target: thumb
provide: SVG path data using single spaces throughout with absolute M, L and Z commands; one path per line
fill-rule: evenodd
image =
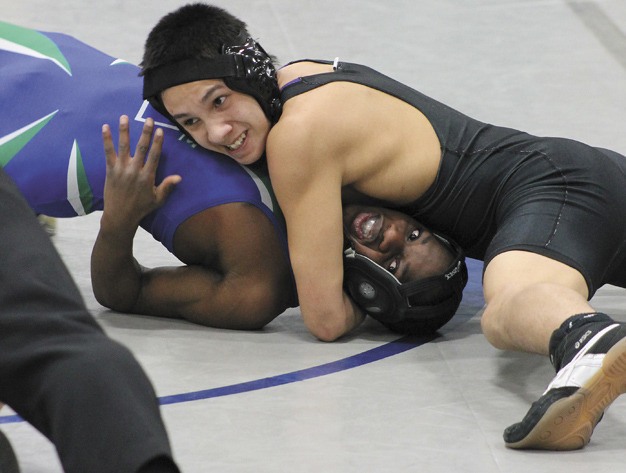
M 172 175 L 167 177 L 157 186 L 155 191 L 157 204 L 159 206 L 163 204 L 175 187 L 182 179 L 182 177 L 178 175 Z

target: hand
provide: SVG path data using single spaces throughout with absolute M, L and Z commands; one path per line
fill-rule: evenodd
M 173 188 L 181 181 L 181 177 L 177 175 L 167 176 L 159 185 L 155 187 L 155 178 L 163 143 L 163 129 L 157 129 L 151 142 L 154 126 L 153 120 L 149 118 L 145 122 L 140 139 L 137 144 L 134 157 L 130 155 L 129 120 L 125 115 L 120 117 L 119 126 L 119 132 L 118 155 L 116 152 L 109 126 L 105 124 L 102 129 L 102 133 L 106 162 L 106 177 L 104 189 L 104 210 L 102 223 L 117 227 L 136 228 L 143 217 L 163 205 Z

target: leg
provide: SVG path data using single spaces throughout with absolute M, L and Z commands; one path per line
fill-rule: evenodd
M 0 170 L 0 297 L 0 398 L 45 435 L 55 444 L 66 472 L 134 472 L 159 457 L 171 466 L 170 471 L 178 471 L 172 462 L 170 448 L 152 386 L 130 352 L 107 337 L 87 311 L 80 294 L 48 237 L 9 178 Z
M 548 354 L 548 346 L 551 335 L 567 318 L 574 314 L 595 311 L 587 302 L 587 287 L 583 276 L 577 271 L 561 263 L 534 253 L 519 251 L 509 251 L 496 256 L 489 264 L 485 271 L 483 284 L 487 306 L 481 321 L 483 331 L 489 342 L 497 348 L 508 350 L 523 351 L 540 354 Z
M 485 272 L 485 289 L 487 304 L 483 328 L 490 342 L 499 348 L 521 350 L 542 354 L 549 353 L 558 374 L 537 402 L 533 404 L 523 420 L 505 429 L 504 438 L 508 447 L 559 450 L 577 449 L 585 446 L 604 411 L 618 396 L 626 391 L 626 324 L 617 324 L 604 314 L 595 313 L 586 301 L 584 280 L 578 272 L 562 264 L 535 254 L 523 252 L 510 252 L 496 256 Z

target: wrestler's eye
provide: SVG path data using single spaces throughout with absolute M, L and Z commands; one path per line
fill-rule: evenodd
M 216 108 L 222 106 L 226 99 L 226 96 L 218 96 L 213 102 L 213 103 Z
M 198 119 L 196 118 L 191 118 L 187 119 L 182 122 L 182 126 L 186 128 L 189 128 L 196 124 L 198 121 Z
M 397 260 L 393 260 L 388 266 L 387 269 L 390 273 L 394 274 L 397 271 L 398 267 L 398 262 Z
M 409 241 L 414 241 L 418 239 L 420 235 L 420 231 L 417 229 L 411 232 L 408 238 Z

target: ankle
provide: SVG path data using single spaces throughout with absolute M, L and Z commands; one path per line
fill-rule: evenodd
M 604 313 L 595 312 L 591 313 L 576 314 L 564 321 L 558 329 L 554 331 L 551 337 L 549 347 L 550 360 L 552 364 L 557 372 L 571 360 L 598 332 L 614 323 L 613 319 Z

